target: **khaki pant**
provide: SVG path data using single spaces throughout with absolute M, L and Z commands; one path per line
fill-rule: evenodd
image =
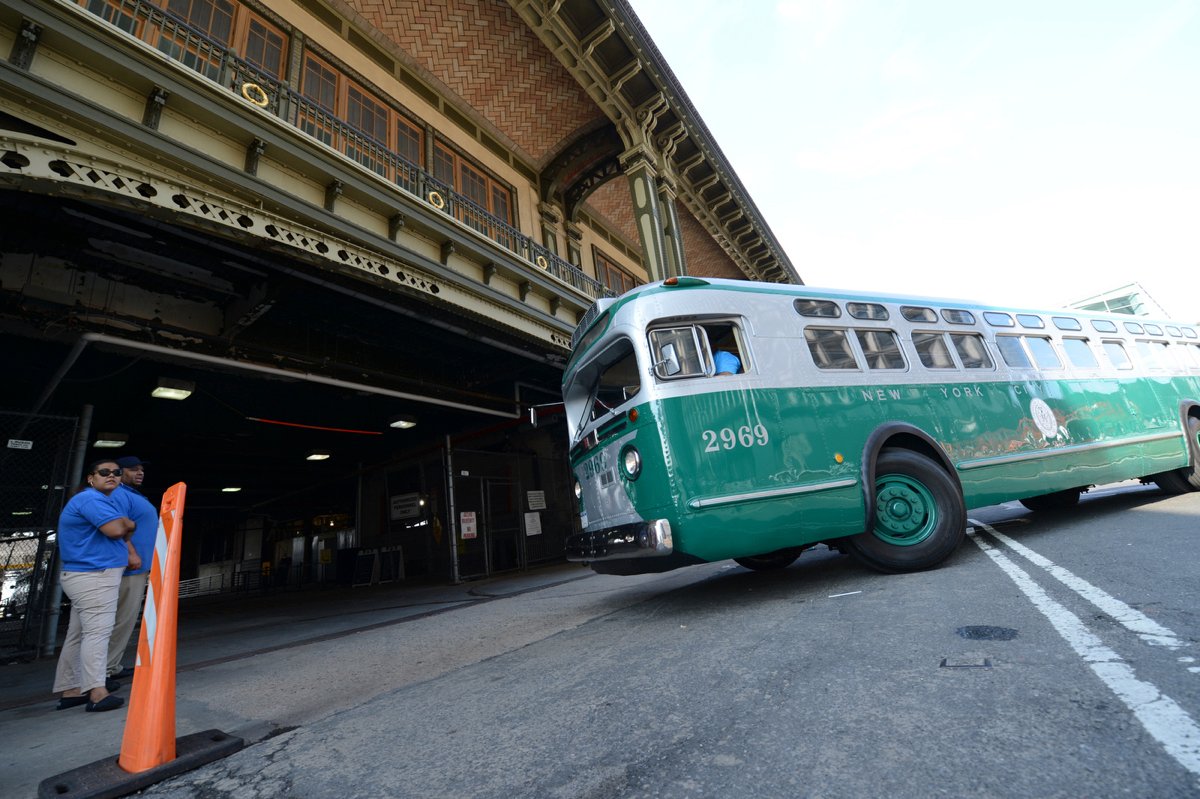
M 123 659 L 139 615 L 143 608 L 145 594 L 149 576 L 149 572 L 140 574 L 126 575 L 121 579 L 114 627 L 108 645 L 107 675 L 112 676 L 123 670 Z
M 119 587 L 125 567 L 114 567 L 98 571 L 80 572 L 61 571 L 61 583 L 63 591 L 71 600 L 71 614 L 68 630 L 57 665 L 53 692 L 58 692 L 78 688 L 84 693 L 105 685 L 108 644 L 115 620 Z

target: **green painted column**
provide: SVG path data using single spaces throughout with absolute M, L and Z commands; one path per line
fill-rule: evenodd
M 635 222 L 642 247 L 648 276 L 651 283 L 666 278 L 667 261 L 657 185 L 657 174 L 651 161 L 645 153 L 636 150 L 622 158 L 622 166 L 630 182 Z
M 667 276 L 682 276 L 687 274 L 686 261 L 684 254 L 674 185 L 667 178 L 660 178 L 659 183 L 659 202 L 664 223 L 663 236 L 665 248 Z

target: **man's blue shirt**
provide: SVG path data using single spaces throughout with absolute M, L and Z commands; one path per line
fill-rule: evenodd
M 157 535 L 158 514 L 153 504 L 137 489 L 122 483 L 112 494 L 115 503 L 136 525 L 131 541 L 143 564 L 140 568 L 126 570 L 127 575 L 147 573 L 151 570 L 153 552 Z

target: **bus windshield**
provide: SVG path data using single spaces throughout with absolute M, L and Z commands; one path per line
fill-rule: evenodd
M 579 370 L 564 392 L 564 396 L 572 441 L 577 440 L 591 423 L 614 413 L 641 391 L 641 376 L 634 347 L 628 338 L 620 338 L 610 345 L 594 359 Z

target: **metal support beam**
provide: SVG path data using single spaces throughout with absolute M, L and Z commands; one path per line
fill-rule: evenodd
M 169 93 L 160 87 L 155 87 L 150 92 L 147 97 L 142 123 L 146 127 L 157 130 L 160 122 L 162 111 L 166 104 L 169 97 Z
M 17 68 L 24 71 L 28 71 L 35 56 L 42 31 L 42 27 L 26 19 L 22 21 L 21 27 L 10 52 L 9 62 Z

